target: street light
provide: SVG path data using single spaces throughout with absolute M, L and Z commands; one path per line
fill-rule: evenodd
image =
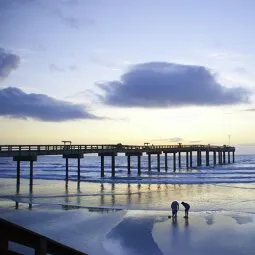
M 230 141 L 231 135 L 228 135 L 228 146 L 230 146 Z

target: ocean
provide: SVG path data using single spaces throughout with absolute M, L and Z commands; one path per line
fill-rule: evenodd
M 168 171 L 165 172 L 164 157 L 161 157 L 160 164 L 161 171 L 157 172 L 157 160 L 156 156 L 152 156 L 152 169 L 148 172 L 148 160 L 147 156 L 141 156 L 141 176 L 137 175 L 137 157 L 131 157 L 131 175 L 127 176 L 127 157 L 123 156 L 116 157 L 116 174 L 115 178 L 111 178 L 111 157 L 105 157 L 105 178 L 100 178 L 100 157 L 96 156 L 85 156 L 81 161 L 81 181 L 107 183 L 123 183 L 158 184 L 197 184 L 230 183 L 255 183 L 255 157 L 252 155 L 235 155 L 235 164 L 218 165 L 214 166 L 211 157 L 210 162 L 210 166 L 205 166 L 205 158 L 202 159 L 203 166 L 196 168 L 196 157 L 193 155 L 193 169 L 186 169 L 186 159 L 183 155 L 181 159 L 181 164 L 182 168 L 173 172 L 173 161 L 171 156 L 168 157 Z M 65 160 L 60 156 L 39 156 L 37 161 L 34 164 L 34 178 L 45 180 L 65 180 Z M 10 158 L 0 158 L 0 178 L 16 178 L 16 163 Z M 69 180 L 73 181 L 77 180 L 77 159 L 69 159 Z M 21 178 L 29 179 L 29 162 L 21 162 Z
M 100 157 L 94 156 L 85 156 L 81 161 L 81 182 L 77 183 L 77 159 L 69 159 L 69 182 L 65 184 L 65 160 L 60 156 L 40 156 L 34 166 L 34 181 L 32 195 L 29 191 L 29 164 L 25 162 L 21 162 L 21 183 L 19 192 L 17 194 L 16 185 L 16 162 L 13 162 L 11 158 L 0 158 L 0 182 L 4 188 L 1 189 L 1 196 L 15 201 L 40 205 L 45 204 L 69 206 L 75 206 L 87 208 L 100 208 L 148 210 L 169 210 L 169 204 L 172 199 L 192 202 L 192 211 L 237 210 L 242 203 L 242 210 L 247 212 L 251 211 L 250 201 L 254 201 L 250 194 L 255 194 L 255 158 L 251 155 L 236 155 L 234 164 L 195 167 L 191 169 L 186 169 L 185 164 L 186 157 L 182 158 L 182 168 L 173 173 L 172 164 L 172 158 L 169 156 L 168 163 L 169 169 L 165 173 L 164 164 L 164 157 L 161 158 L 161 171 L 157 172 L 157 158 L 152 156 L 152 171 L 148 171 L 148 164 L 147 157 L 143 156 L 141 160 L 141 175 L 137 176 L 137 164 L 135 156 L 131 163 L 131 175 L 127 176 L 127 163 L 126 157 L 120 156 L 116 157 L 116 175 L 113 179 L 111 176 L 111 159 L 106 156 L 105 165 L 105 178 L 100 178 Z M 195 156 L 193 160 L 193 165 L 195 165 Z M 227 199 L 228 203 L 224 203 Z

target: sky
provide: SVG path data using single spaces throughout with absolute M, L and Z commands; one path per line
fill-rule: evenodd
M 238 153 L 255 153 L 255 104 L 254 89 L 255 37 L 253 31 L 255 2 L 251 0 L 216 0 L 212 1 L 196 0 L 133 0 L 127 1 L 115 0 L 0 0 L 0 144 L 60 144 L 62 140 L 70 140 L 75 144 L 142 144 L 146 142 L 153 144 L 198 144 L 229 145 L 236 146 Z

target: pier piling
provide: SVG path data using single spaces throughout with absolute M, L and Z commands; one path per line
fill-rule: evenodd
M 159 173 L 160 171 L 160 154 L 157 154 L 157 169 Z
M 148 170 L 151 171 L 151 154 L 149 152 L 148 157 Z
M 167 152 L 165 152 L 165 172 L 169 171 L 168 170 L 168 163 L 167 156 Z
M 173 156 L 173 170 L 175 173 L 176 169 L 176 154 L 174 151 Z
M 190 152 L 190 168 L 192 168 L 193 161 L 192 152 L 191 150 Z

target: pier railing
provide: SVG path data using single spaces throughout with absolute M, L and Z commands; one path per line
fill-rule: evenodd
M 46 237 L 37 233 L 3 219 L 0 218 L 0 232 L 1 236 L 0 241 L 0 254 L 21 254 L 10 250 L 10 242 L 14 242 L 26 246 L 35 250 L 35 254 L 45 255 L 50 253 L 51 254 L 59 254 L 82 255 L 86 255 L 86 253 L 81 252 L 77 250 L 60 243 L 52 239 Z

